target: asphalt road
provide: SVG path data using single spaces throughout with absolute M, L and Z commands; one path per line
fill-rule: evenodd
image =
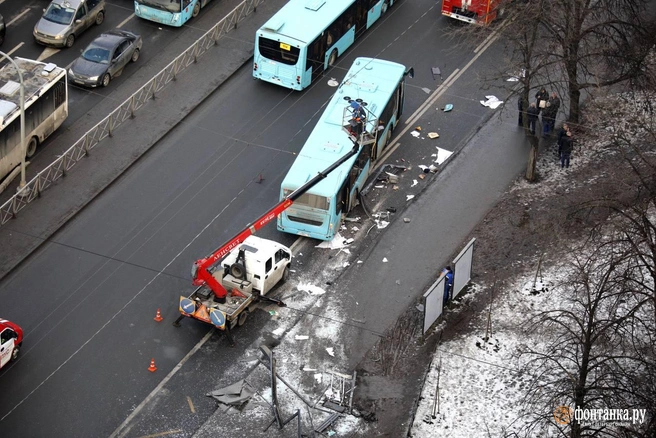
M 26 332 L 24 354 L 14 366 L 0 373 L 0 431 L 8 436 L 108 436 L 208 331 L 206 326 L 188 321 L 181 330 L 152 320 L 156 309 L 161 307 L 168 322 L 175 318 L 178 295 L 191 291 L 188 278 L 191 263 L 219 245 L 277 201 L 279 184 L 333 90 L 323 80 L 301 94 L 251 80 L 249 64 L 245 66 L 115 183 L 0 284 L 4 313 L 17 316 Z M 446 38 L 452 24 L 440 18 L 434 2 L 425 0 L 399 2 L 379 25 L 346 54 L 331 75 L 340 80 L 355 56 L 376 56 L 414 66 L 417 74 L 406 94 L 407 114 L 419 107 L 438 84 L 430 74 L 430 66 L 439 65 L 447 72 L 466 66 L 474 51 L 451 48 Z M 455 149 L 486 115 L 473 96 L 477 80 L 473 78 L 469 94 L 456 96 L 462 103 L 461 116 L 440 127 L 445 140 L 440 146 Z M 189 380 L 176 383 L 182 388 L 188 383 L 207 387 L 198 370 L 213 370 L 212 381 L 240 353 L 239 346 L 218 359 L 207 353 L 205 365 L 196 356 L 182 373 Z M 280 234 L 270 225 L 259 234 L 290 245 L 294 238 Z M 157 357 L 158 374 L 145 372 L 151 357 Z M 249 323 L 256 329 L 267 314 L 261 314 Z M 241 348 L 257 336 L 249 332 Z M 261 185 L 253 183 L 261 173 L 266 179 Z M 202 414 L 209 415 L 212 405 L 206 404 Z

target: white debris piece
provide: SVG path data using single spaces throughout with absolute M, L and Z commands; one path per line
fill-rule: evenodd
M 413 136 L 417 138 L 420 137 L 420 133 L 419 132 L 415 130 L 416 131 L 412 131 L 411 134 Z
M 295 339 L 298 340 L 305 340 L 309 339 L 309 336 L 307 335 L 295 335 Z
M 318 369 L 305 367 L 303 369 L 304 372 L 316 372 L 317 370 Z
M 388 260 L 385 256 L 382 261 L 383 263 L 387 263 L 388 261 Z
M 273 334 L 277 336 L 279 336 L 283 334 L 285 330 L 285 327 L 280 327 L 272 331 Z
M 358 259 L 357 264 L 361 264 L 364 262 L 360 260 L 359 261 Z
M 350 250 L 347 248 L 340 248 L 339 252 L 344 252 L 345 254 L 349 254 L 350 256 Z
M 354 238 L 349 238 L 346 240 L 346 244 L 350 244 L 354 242 Z M 357 229 L 356 230 L 357 232 Z
M 334 348 L 332 347 L 328 347 L 327 346 L 326 351 L 331 357 L 334 357 Z
M 322 381 L 322 373 L 316 373 L 315 372 L 314 377 L 317 382 L 317 383 L 321 383 Z
M 504 101 L 499 100 L 496 96 L 492 95 L 484 96 L 486 97 L 486 101 L 481 100 L 480 103 L 484 106 L 491 107 L 489 108 L 495 109 L 500 106 L 503 102 Z
M 346 239 L 345 239 L 338 233 L 336 233 L 333 239 L 329 241 L 324 241 L 315 247 L 319 248 L 336 249 L 344 248 L 346 245 Z
M 406 195 L 406 201 L 408 201 L 414 198 L 416 196 L 412 195 Z
M 415 179 L 413 179 L 413 182 L 411 186 L 412 187 L 416 186 L 418 183 L 419 182 Z
M 386 228 L 389 224 L 389 222 L 388 221 L 380 220 L 377 219 L 375 222 L 378 229 L 382 229 Z
M 353 226 L 351 230 L 354 232 L 360 231 L 359 230 L 359 228 L 355 226 Z
M 438 151 L 436 160 L 434 161 L 438 164 L 441 164 L 448 159 L 453 152 L 448 150 L 437 147 L 436 147 Z
M 305 292 L 307 292 L 311 295 L 312 295 L 316 296 L 325 294 L 326 292 L 325 290 L 317 286 L 305 283 L 302 283 L 297 285 L 297 290 Z
M 347 262 L 344 262 L 342 267 L 345 268 L 346 268 L 351 265 L 350 264 L 347 260 Z
M 340 84 L 339 83 L 335 78 L 331 78 L 327 81 L 327 85 L 329 85 L 331 87 L 336 87 Z

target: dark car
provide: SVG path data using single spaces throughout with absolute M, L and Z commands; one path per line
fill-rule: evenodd
M 69 70 L 69 82 L 89 87 L 106 86 L 110 83 L 111 79 L 121 74 L 124 67 L 130 62 L 134 62 L 138 60 L 142 44 L 142 38 L 138 35 L 119 29 L 114 29 L 100 35 L 88 45 L 79 58 L 75 60 Z
M 4 19 L 2 15 L 0 15 L 0 45 L 2 45 L 5 39 L 6 27 Z

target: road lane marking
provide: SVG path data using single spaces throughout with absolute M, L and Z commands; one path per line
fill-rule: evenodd
M 186 398 L 191 411 L 191 412 L 195 414 L 195 409 L 192 401 L 190 397 L 188 395 Z
M 15 23 L 17 21 L 30 11 L 30 9 L 28 8 L 24 10 L 10 21 L 8 22 L 6 26 L 8 27 Z
M 135 15 L 133 12 L 131 15 L 124 20 L 119 24 L 115 27 L 120 28 L 135 16 Z
M 14 53 L 14 52 L 24 45 L 24 42 L 20 42 L 19 44 L 5 54 L 10 55 Z
M 143 436 L 139 438 L 155 438 L 169 435 L 183 432 L 183 430 L 170 430 L 172 431 L 169 431 Z
M 211 337 L 214 331 L 214 327 L 207 332 L 207 333 L 187 354 L 173 369 L 133 411 L 124 421 L 121 425 L 119 425 L 109 438 L 124 437 L 129 431 L 128 425 L 157 394 L 164 386 L 182 367 Z M 150 435 L 154 437 L 158 435 Z
M 46 47 L 36 60 L 38 61 L 42 61 L 47 58 L 59 52 L 61 49 L 52 48 L 50 47 Z

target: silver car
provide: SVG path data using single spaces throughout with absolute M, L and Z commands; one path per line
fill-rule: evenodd
M 88 87 L 107 86 L 113 78 L 121 74 L 125 66 L 130 62 L 137 62 L 142 45 L 142 38 L 138 35 L 119 29 L 114 29 L 101 34 L 87 46 L 80 57 L 75 60 L 68 71 L 70 82 Z
M 35 39 L 39 43 L 51 46 L 62 47 L 70 47 L 74 44 L 75 38 L 88 28 L 94 24 L 100 25 L 104 21 L 105 7 L 105 0 L 52 0 L 48 8 L 44 10 L 43 16 L 35 26 L 33 33 Z

